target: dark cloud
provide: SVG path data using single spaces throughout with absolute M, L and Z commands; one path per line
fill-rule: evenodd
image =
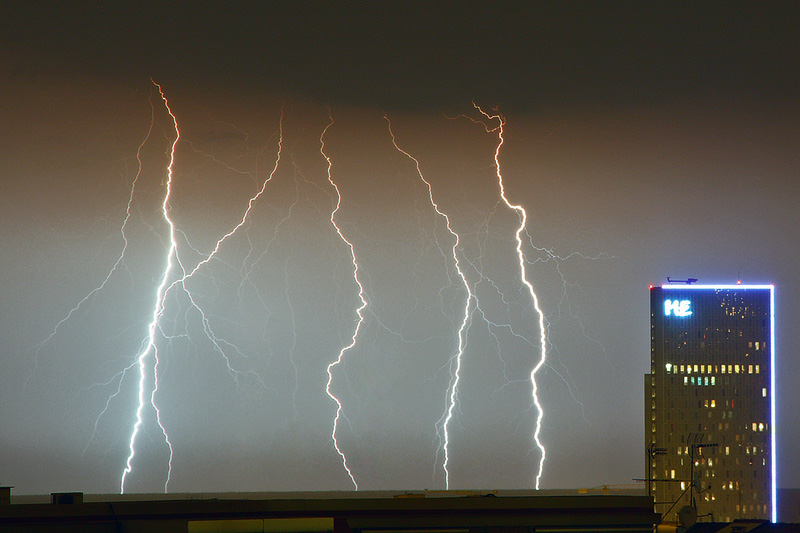
M 795 44 L 800 12 L 796 3 L 739 4 L 704 2 L 679 5 L 632 2 L 335 2 L 118 3 L 114 2 L 34 4 L 16 1 L 4 9 L 4 46 L 12 51 L 12 66 L 22 72 L 73 72 L 138 78 L 150 75 L 173 81 L 215 86 L 240 85 L 301 93 L 330 101 L 387 106 L 415 106 L 487 99 L 515 110 L 550 104 L 661 102 L 689 97 L 715 98 L 742 95 L 761 99 L 796 96 L 800 73 L 800 52 Z

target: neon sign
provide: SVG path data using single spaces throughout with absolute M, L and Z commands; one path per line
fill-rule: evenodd
M 671 314 L 678 317 L 684 317 L 692 315 L 691 306 L 691 300 L 670 300 L 668 299 L 664 301 L 664 310 L 665 316 L 670 316 Z

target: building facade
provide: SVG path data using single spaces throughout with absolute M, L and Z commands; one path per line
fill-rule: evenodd
M 649 492 L 655 496 L 656 511 L 665 515 L 664 521 L 678 521 L 678 511 L 696 513 L 699 521 L 727 521 L 758 518 L 776 521 L 775 404 L 774 289 L 773 285 L 699 285 L 686 283 L 651 287 L 651 373 L 645 376 L 645 418 L 646 472 Z

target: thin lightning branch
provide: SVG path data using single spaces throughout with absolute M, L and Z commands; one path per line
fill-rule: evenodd
M 363 311 L 368 305 L 365 295 L 364 287 L 359 279 L 359 267 L 353 245 L 344 235 L 336 222 L 335 217 L 341 205 L 341 192 L 332 177 L 332 162 L 330 158 L 325 152 L 325 135 L 334 122 L 329 109 L 329 122 L 320 136 L 320 152 L 327 162 L 327 179 L 336 191 L 336 204 L 331 213 L 330 220 L 338 235 L 349 248 L 353 266 L 353 278 L 359 289 L 358 295 L 361 303 L 356 310 L 358 320 L 349 344 L 341 349 L 336 360 L 329 364 L 327 368 L 328 379 L 326 386 L 326 393 L 338 405 L 332 428 L 331 437 L 336 451 L 342 459 L 342 463 L 355 489 L 358 490 L 358 485 L 347 463 L 347 458 L 341 449 L 336 437 L 339 421 L 343 416 L 341 401 L 335 396 L 331 390 L 334 368 L 342 363 L 345 353 L 355 346 L 358 334 L 364 321 Z
M 123 246 L 117 259 L 101 283 L 82 298 L 54 327 L 52 331 L 37 347 L 35 359 L 36 366 L 38 361 L 42 348 L 56 336 L 60 328 L 85 304 L 96 294 L 100 292 L 108 283 L 112 276 L 123 263 L 129 243 L 126 232 L 128 223 L 131 219 L 133 202 L 136 190 L 136 186 L 142 171 L 142 166 L 141 153 L 143 148 L 152 135 L 153 128 L 155 121 L 155 109 L 151 98 L 149 99 L 151 110 L 151 118 L 147 133 L 137 149 L 136 157 L 138 166 L 136 174 L 132 182 L 126 209 L 126 213 L 120 229 L 120 233 L 123 241 Z
M 194 276 L 200 269 L 216 257 L 223 243 L 235 234 L 247 221 L 250 213 L 256 201 L 261 197 L 267 186 L 274 176 L 280 163 L 283 149 L 283 109 L 281 115 L 281 130 L 278 145 L 278 153 L 273 168 L 268 177 L 263 183 L 259 191 L 249 199 L 248 206 L 237 225 L 231 230 L 220 238 L 210 254 L 196 265 L 190 272 L 170 285 L 170 289 L 179 284 L 183 284 L 187 280 Z
M 457 272 L 463 283 L 467 293 L 464 304 L 464 314 L 458 332 L 457 351 L 450 357 L 451 369 L 451 379 L 448 389 L 448 406 L 436 425 L 441 428 L 440 444 L 444 456 L 443 463 L 443 468 L 445 475 L 445 485 L 448 490 L 450 484 L 449 459 L 449 447 L 450 441 L 449 424 L 453 417 L 457 402 L 457 395 L 461 368 L 465 345 L 465 335 L 469 320 L 469 311 L 473 298 L 473 294 L 462 269 L 457 251 L 460 241 L 459 235 L 452 228 L 450 218 L 443 212 L 433 198 L 432 186 L 426 179 L 423 174 L 418 160 L 398 145 L 389 118 L 385 114 L 384 118 L 387 122 L 393 145 L 396 149 L 414 162 L 418 176 L 426 185 L 429 195 L 429 199 L 437 214 L 445 220 L 447 230 L 453 237 L 452 255 Z
M 81 458 L 85 455 L 89 447 L 97 432 L 100 420 L 108 410 L 113 399 L 117 397 L 121 392 L 122 383 L 124 378 L 128 371 L 129 371 L 138 364 L 134 361 L 131 365 L 118 372 L 107 381 L 99 385 L 104 387 L 110 385 L 116 380 L 116 389 L 112 394 L 107 397 L 104 407 L 97 416 L 94 423 L 92 432 L 81 454 Z M 96 384 L 91 386 L 93 387 L 99 384 Z
M 241 373 L 233 368 L 232 364 L 222 345 L 233 346 L 228 342 L 217 337 L 212 330 L 207 316 L 186 286 L 186 282 L 205 266 L 217 257 L 223 243 L 239 231 L 246 223 L 254 205 L 266 189 L 267 185 L 273 178 L 280 164 L 283 148 L 283 110 L 281 111 L 280 130 L 277 156 L 273 168 L 257 193 L 249 199 L 248 206 L 237 225 L 217 241 L 212 251 L 188 273 L 181 266 L 182 275 L 168 286 L 162 298 L 162 307 L 167 295 L 172 289 L 180 286 L 193 306 L 200 314 L 204 332 L 216 351 L 221 355 L 229 372 L 238 378 Z M 255 372 L 246 372 L 254 377 L 266 389 L 266 385 L 261 377 Z
M 511 204 L 506 195 L 499 159 L 499 154 L 504 142 L 504 132 L 505 118 L 500 114 L 490 115 L 477 105 L 473 103 L 476 110 L 489 120 L 497 120 L 500 125 L 491 129 L 486 125 L 487 132 L 497 132 L 498 140 L 494 155 L 496 174 L 500 191 L 500 196 L 508 208 L 517 212 L 520 223 L 515 233 L 516 247 L 520 271 L 520 280 L 528 290 L 534 309 L 538 316 L 538 322 L 540 333 L 540 355 L 530 374 L 530 379 L 532 387 L 532 400 L 538 411 L 533 435 L 533 439 L 541 454 L 537 473 L 535 477 L 535 488 L 539 490 L 546 454 L 545 449 L 540 439 L 540 435 L 544 413 L 543 408 L 539 401 L 536 374 L 545 364 L 547 359 L 546 328 L 544 314 L 540 307 L 537 295 L 527 276 L 525 259 L 523 249 L 522 233 L 526 232 L 527 212 L 520 204 Z

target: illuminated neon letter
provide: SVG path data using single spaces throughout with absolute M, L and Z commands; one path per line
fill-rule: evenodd
M 670 316 L 670 314 L 674 314 L 674 316 L 683 317 L 693 314 L 690 308 L 691 304 L 690 300 L 665 300 L 664 307 L 665 316 Z

